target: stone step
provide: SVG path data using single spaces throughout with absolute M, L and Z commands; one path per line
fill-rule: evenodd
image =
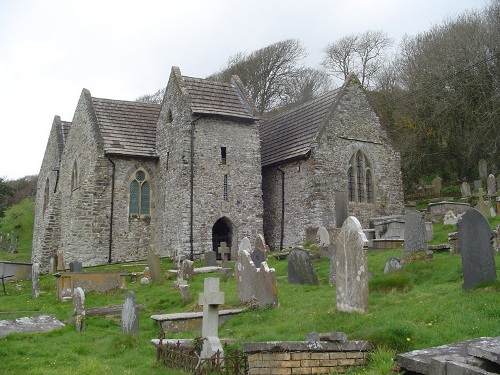
M 500 337 L 496 338 L 492 338 L 488 339 L 469 345 L 468 350 L 468 354 L 477 357 L 485 359 L 500 365 Z

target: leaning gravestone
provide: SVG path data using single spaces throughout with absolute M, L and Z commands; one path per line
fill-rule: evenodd
M 131 334 L 135 336 L 139 336 L 139 307 L 137 302 L 133 291 L 128 291 L 126 295 L 125 301 L 123 305 L 121 319 L 122 334 Z
M 497 189 L 496 183 L 496 179 L 494 175 L 492 174 L 490 174 L 487 179 L 487 190 L 488 196 L 491 196 L 496 195 Z
M 471 192 L 470 187 L 468 183 L 464 181 L 461 186 L 461 194 L 462 198 L 467 198 L 471 197 Z
M 488 174 L 487 169 L 488 171 L 487 165 L 487 161 L 483 159 L 480 159 L 478 163 L 479 176 L 481 180 L 485 180 L 487 178 Z
M 496 272 L 492 241 L 493 233 L 487 220 L 480 212 L 473 208 L 469 208 L 464 214 L 458 224 L 458 240 L 462 262 L 464 282 L 462 288 L 464 290 L 470 289 L 483 282 L 496 281 Z
M 217 264 L 216 259 L 216 255 L 215 251 L 212 251 L 210 250 L 205 252 L 205 266 L 208 267 L 215 267 Z
M 151 280 L 154 281 L 160 280 L 162 276 L 160 258 L 153 245 L 150 245 L 148 250 L 148 254 L 147 261 L 151 276 Z
M 254 279 L 255 283 L 254 285 L 258 301 L 259 308 L 263 308 L 269 306 L 278 306 L 278 301 L 277 288 L 275 270 L 274 268 L 269 268 L 266 262 L 262 262 L 260 268 L 255 270 L 256 271 L 256 275 Z
M 265 241 L 263 235 L 259 234 L 258 234 L 254 242 L 254 248 L 262 250 L 264 253 L 266 250 L 266 246 Z
M 432 181 L 432 186 L 433 192 L 434 194 L 439 196 L 441 192 L 442 188 L 442 181 L 441 177 L 437 176 Z
M 294 284 L 319 284 L 318 278 L 308 253 L 305 249 L 301 248 L 294 248 L 289 252 L 288 259 L 288 282 Z
M 81 287 L 76 287 L 73 292 L 73 302 L 75 317 L 75 328 L 77 332 L 82 332 L 85 328 L 85 309 L 84 305 L 85 297 L 85 293 Z
M 404 252 L 402 256 L 403 258 L 413 252 L 416 251 L 426 250 L 426 232 L 425 223 L 423 220 L 421 212 L 413 210 L 407 212 L 404 216 Z
M 254 285 L 255 281 L 256 269 L 255 265 L 252 260 L 249 251 L 241 247 L 240 243 L 240 249 L 238 253 L 238 259 L 236 265 L 236 279 L 238 295 L 238 300 L 242 303 L 249 303 L 253 302 L 256 298 Z
M 203 346 L 200 358 L 210 358 L 219 350 L 221 359 L 223 356 L 223 349 L 219 338 L 218 337 L 218 323 L 219 321 L 218 306 L 224 304 L 225 294 L 219 290 L 220 280 L 219 278 L 204 278 L 204 292 L 199 294 L 199 305 L 203 306 L 202 330 Z
M 31 280 L 32 278 L 32 297 L 35 298 L 39 297 L 39 270 L 40 267 L 38 262 L 36 262 L 32 264 Z
M 483 189 L 479 189 L 478 194 L 478 202 L 475 207 L 475 209 L 479 211 L 483 216 L 487 218 L 491 216 L 491 212 L 490 207 L 484 200 L 484 193 Z
M 337 310 L 347 312 L 357 312 L 364 313 L 368 312 L 368 270 L 366 248 L 368 242 L 359 222 L 355 217 L 349 216 L 345 221 L 337 238 L 336 242 L 337 256 L 336 279 L 336 306 Z

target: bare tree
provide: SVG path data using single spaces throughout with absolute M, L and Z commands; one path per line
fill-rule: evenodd
M 136 98 L 136 101 L 140 102 L 151 103 L 160 104 L 162 103 L 166 88 L 158 89 L 155 93 L 151 94 L 146 94 Z
M 344 80 L 352 73 L 357 74 L 363 87 L 368 88 L 386 61 L 385 56 L 387 51 L 393 45 L 393 40 L 381 31 L 366 31 L 365 33 L 349 35 L 329 44 L 324 50 L 324 58 L 322 64 L 334 77 Z

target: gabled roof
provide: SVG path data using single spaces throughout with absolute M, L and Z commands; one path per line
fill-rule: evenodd
M 261 142 L 261 160 L 262 166 L 267 166 L 280 163 L 286 161 L 306 157 L 310 151 L 312 142 L 315 140 L 323 124 L 328 120 L 328 116 L 340 92 L 340 88 L 323 95 L 291 110 L 262 122 L 259 127 Z
M 58 138 L 57 136 L 58 141 L 59 157 L 61 156 L 64 149 L 71 126 L 72 123 L 67 121 L 62 121 L 58 115 L 55 119 L 57 126 Z
M 179 85 L 184 89 L 188 96 L 193 114 L 198 115 L 219 116 L 228 117 L 234 120 L 252 121 L 256 120 L 253 107 L 244 93 L 243 85 L 237 77 L 233 77 L 230 83 L 219 82 L 185 76 L 181 76 L 179 68 L 173 66 L 173 71 Z
M 156 157 L 156 124 L 162 105 L 149 103 L 104 99 L 92 97 L 92 102 L 103 141 L 103 145 L 104 151 L 108 154 L 115 154 L 148 157 Z

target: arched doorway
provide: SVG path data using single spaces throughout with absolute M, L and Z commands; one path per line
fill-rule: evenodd
M 224 217 L 217 220 L 212 229 L 212 237 L 213 249 L 216 253 L 217 259 L 221 259 L 221 255 L 219 249 L 221 242 L 225 242 L 227 247 L 231 249 L 232 231 L 232 226 L 231 222 L 228 218 Z M 230 260 L 230 253 L 229 258 Z

